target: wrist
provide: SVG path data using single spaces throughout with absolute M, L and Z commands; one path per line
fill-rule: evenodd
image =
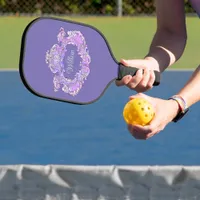
M 162 46 L 157 46 L 159 45 L 152 47 L 151 50 L 146 57 L 150 57 L 155 59 L 157 62 L 159 67 L 159 71 L 162 72 L 167 68 L 176 62 L 176 59 L 174 54 L 166 48 Z
M 151 63 L 152 68 L 157 71 L 160 72 L 160 69 L 158 61 L 153 57 L 149 56 L 148 56 L 143 59 L 150 61 Z
M 173 119 L 177 116 L 180 111 L 181 113 L 181 109 L 180 106 L 176 101 L 172 99 L 168 99 L 169 104 L 170 102 L 170 107 L 173 112 L 171 117 L 171 121 L 173 121 Z
M 179 95 L 175 95 L 171 97 L 168 99 L 171 103 L 173 100 L 174 104 L 173 102 L 174 108 L 173 106 L 174 114 L 174 118 L 172 120 L 173 122 L 177 122 L 179 120 L 187 113 L 189 109 L 188 108 L 187 103 L 184 98 Z M 176 107 L 175 105 L 176 103 Z

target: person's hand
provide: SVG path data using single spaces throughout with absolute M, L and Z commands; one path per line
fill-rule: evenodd
M 135 76 L 128 75 L 122 78 L 124 79 L 121 80 L 116 80 L 116 85 L 119 86 L 123 86 L 125 85 L 131 89 L 136 91 L 139 92 L 144 92 L 151 89 L 155 80 L 155 75 L 153 71 L 160 71 L 158 62 L 154 59 L 149 57 L 149 58 L 142 59 L 138 60 L 123 60 L 123 59 L 119 62 L 121 63 L 125 66 L 130 67 L 134 67 L 139 69 L 141 70 L 138 70 Z M 143 72 L 144 69 L 144 74 Z
M 158 98 L 154 98 L 141 93 L 137 93 L 139 94 L 134 95 L 129 98 L 130 100 L 135 98 L 137 97 L 141 97 L 147 99 L 154 107 L 155 111 L 155 115 L 154 119 L 150 122 L 150 124 L 146 126 L 134 125 L 135 126 L 128 124 L 128 129 L 132 136 L 136 139 L 146 140 L 155 135 L 164 129 L 167 125 L 169 123 L 175 118 L 178 113 L 179 109 L 179 106 L 177 102 L 173 100 L 165 100 Z

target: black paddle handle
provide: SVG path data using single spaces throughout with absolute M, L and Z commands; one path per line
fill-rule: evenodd
M 138 70 L 138 68 L 132 67 L 127 67 L 125 66 L 121 63 L 119 63 L 118 77 L 117 80 L 121 80 L 124 76 L 129 75 L 134 76 Z M 156 86 L 158 86 L 160 83 L 160 72 L 156 71 L 154 71 L 155 76 L 155 80 L 153 85 Z

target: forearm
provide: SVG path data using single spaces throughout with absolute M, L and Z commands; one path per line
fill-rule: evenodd
M 158 31 L 157 31 L 154 37 L 150 46 L 149 52 L 145 59 L 147 59 L 150 57 L 154 58 L 158 62 L 160 71 L 162 72 L 168 67 L 175 63 L 182 55 L 184 51 L 186 44 L 187 38 L 186 33 L 176 34 L 166 30 L 160 30 Z
M 180 58 L 184 51 L 186 44 L 187 35 L 185 15 L 185 5 L 183 0 L 155 0 L 156 11 L 157 21 L 157 30 L 150 46 L 149 52 L 146 59 L 150 59 L 147 57 L 153 57 L 155 61 L 156 59 L 159 66 L 160 71 L 163 72 L 166 68 L 170 66 L 174 63 Z
M 186 84 L 178 93 L 178 95 L 182 96 L 185 100 L 187 103 L 188 107 L 189 107 L 198 102 L 199 100 L 200 102 L 200 64 L 199 66 L 194 72 L 191 77 Z

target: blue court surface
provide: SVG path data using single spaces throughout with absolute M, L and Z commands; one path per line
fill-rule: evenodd
M 74 105 L 40 98 L 33 95 L 22 84 L 18 71 L 4 72 L 0 72 L 0 90 L 1 94 L 0 103 L 0 164 L 39 164 L 44 165 L 48 164 L 83 165 L 200 165 L 200 108 L 199 103 L 191 107 L 190 112 L 178 124 L 172 123 L 167 126 L 165 130 L 149 140 L 145 141 L 135 140 L 128 132 L 122 116 L 122 110 L 130 95 L 136 93 L 125 87 L 117 88 L 113 82 L 110 86 L 100 100 L 95 103 L 85 106 Z M 167 98 L 175 93 L 183 86 L 190 76 L 193 71 L 167 71 L 162 76 L 162 84 L 147 93 L 148 94 L 156 97 Z

